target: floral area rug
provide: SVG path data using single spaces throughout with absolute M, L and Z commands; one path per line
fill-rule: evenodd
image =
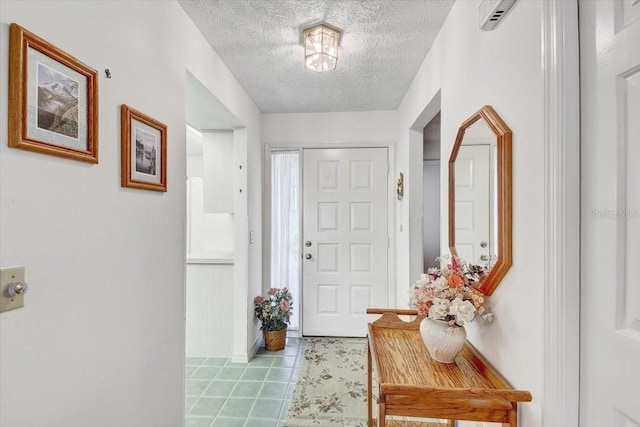
M 305 338 L 303 358 L 298 379 L 284 426 L 289 427 L 321 426 L 367 427 L 367 342 L 365 338 Z

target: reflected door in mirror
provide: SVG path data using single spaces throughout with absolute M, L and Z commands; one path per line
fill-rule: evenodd
M 458 256 L 474 264 L 485 265 L 482 256 L 489 254 L 489 243 L 491 239 L 491 228 L 490 224 L 491 208 L 490 174 L 491 156 L 491 148 L 489 144 L 480 145 L 462 145 L 458 154 L 455 167 L 455 230 L 456 248 Z

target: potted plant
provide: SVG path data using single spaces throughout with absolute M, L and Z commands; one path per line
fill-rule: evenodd
M 254 298 L 254 306 L 255 317 L 262 322 L 261 329 L 263 333 L 266 350 L 273 351 L 282 350 L 285 345 L 287 328 L 290 321 L 290 317 L 292 313 L 292 295 L 286 286 L 285 288 L 269 288 L 266 298 L 259 295 Z
M 440 257 L 436 260 L 445 266 L 438 268 L 430 268 L 427 273 L 422 275 L 410 292 L 410 306 L 417 309 L 418 315 L 426 317 L 420 324 L 420 332 L 430 354 L 435 360 L 445 363 L 452 363 L 462 348 L 466 339 L 466 331 L 463 323 L 473 321 L 478 317 L 488 321 L 492 320 L 493 316 L 485 307 L 486 297 L 471 285 L 480 282 L 485 273 L 485 269 L 481 266 L 468 264 L 457 257 L 451 257 L 451 262 L 447 264 L 445 257 Z

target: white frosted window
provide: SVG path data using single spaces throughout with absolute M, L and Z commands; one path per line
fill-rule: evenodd
M 299 328 L 300 301 L 299 297 L 300 269 L 300 188 L 299 159 L 299 151 L 273 151 L 271 157 L 271 287 L 288 287 L 293 296 L 294 309 L 291 321 L 290 328 L 295 329 Z

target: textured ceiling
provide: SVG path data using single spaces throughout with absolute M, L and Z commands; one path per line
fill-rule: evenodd
M 397 108 L 430 47 L 452 5 L 454 0 L 177 0 L 261 111 L 267 113 L 390 110 Z M 318 22 L 325 22 L 342 30 L 337 68 L 331 72 L 319 73 L 304 68 L 304 50 L 301 44 L 302 30 Z

